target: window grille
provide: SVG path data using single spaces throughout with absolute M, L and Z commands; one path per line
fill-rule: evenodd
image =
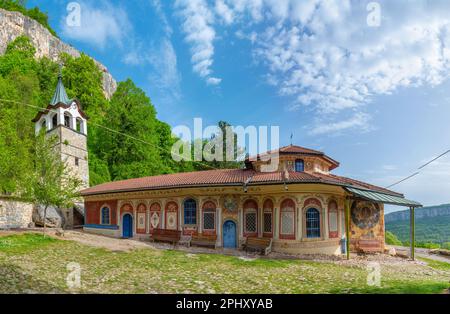
M 271 233 L 272 231 L 272 214 L 271 212 L 267 212 L 265 213 L 264 214 L 264 233 Z
M 203 216 L 203 229 L 206 230 L 214 230 L 215 228 L 215 213 L 213 212 L 205 212 Z
M 290 235 L 294 234 L 294 212 L 293 210 L 289 211 L 287 210 L 283 210 L 281 216 L 281 234 Z
M 256 212 L 247 212 L 245 216 L 245 229 L 247 233 L 256 233 L 257 231 L 257 217 Z
M 187 225 L 195 225 L 196 223 L 196 214 L 197 210 L 196 205 L 196 201 L 192 199 L 189 199 L 184 202 L 184 224 Z
M 303 172 L 304 170 L 304 161 L 300 159 L 299 159 L 295 161 L 295 171 L 298 172 Z
M 306 215 L 306 228 L 307 238 L 316 238 L 320 237 L 320 214 L 318 210 L 314 208 L 311 208 L 307 210 Z
M 105 207 L 101 209 L 101 224 L 110 224 L 110 212 L 109 208 Z

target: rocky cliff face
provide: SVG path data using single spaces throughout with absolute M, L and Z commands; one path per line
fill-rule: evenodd
M 29 37 L 36 48 L 36 57 L 41 57 L 46 56 L 52 60 L 57 62 L 60 53 L 64 52 L 76 57 L 80 55 L 79 51 L 54 36 L 43 26 L 34 20 L 18 12 L 12 12 L 0 9 L 0 54 L 4 53 L 9 42 L 21 35 L 25 35 Z M 103 74 L 103 89 L 106 97 L 110 98 L 117 88 L 117 84 L 115 80 L 104 65 L 95 60 L 94 60 L 97 65 Z
M 427 218 L 443 216 L 450 216 L 450 204 L 443 204 L 445 205 L 432 206 L 428 207 L 418 208 L 415 211 L 415 218 L 418 219 L 423 218 Z M 409 220 L 409 210 L 400 211 L 391 213 L 385 215 L 385 222 L 391 222 L 405 220 Z

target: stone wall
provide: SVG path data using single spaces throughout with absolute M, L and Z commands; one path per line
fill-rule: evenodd
M 32 222 L 33 204 L 6 198 L 0 198 L 0 229 L 19 228 L 27 228 Z
M 19 36 L 24 35 L 28 36 L 36 49 L 36 57 L 39 58 L 45 56 L 54 61 L 58 61 L 59 55 L 64 52 L 75 57 L 80 56 L 80 52 L 71 46 L 65 43 L 58 38 L 54 36 L 44 27 L 36 21 L 18 12 L 10 12 L 0 8 L 0 54 L 4 53 L 9 43 Z M 110 98 L 117 88 L 117 84 L 115 80 L 104 65 L 94 59 L 94 61 L 103 74 L 103 89 L 106 97 Z

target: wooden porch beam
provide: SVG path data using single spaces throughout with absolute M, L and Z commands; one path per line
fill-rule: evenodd
M 348 261 L 350 258 L 350 201 L 349 199 L 345 199 L 345 221 L 346 241 L 346 257 Z
M 413 260 L 415 260 L 415 209 L 414 207 L 410 207 L 410 258 Z

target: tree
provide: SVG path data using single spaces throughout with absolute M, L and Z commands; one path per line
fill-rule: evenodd
M 34 201 L 35 205 L 40 205 L 44 207 L 44 227 L 43 231 L 45 235 L 46 227 L 47 210 L 49 206 L 54 206 L 58 208 L 68 208 L 73 206 L 74 201 L 78 196 L 78 191 L 82 182 L 71 174 L 70 170 L 65 161 L 61 160 L 59 156 L 55 151 L 55 146 L 57 143 L 57 137 L 53 136 L 46 136 L 44 130 L 36 138 L 34 161 L 35 168 L 28 180 L 28 196 Z
M 195 170 L 209 170 L 213 168 L 220 169 L 224 169 L 243 168 L 243 161 L 238 161 L 238 157 L 243 153 L 243 149 L 238 146 L 236 133 L 232 131 L 231 125 L 225 121 L 219 121 L 217 125 L 218 131 L 209 138 L 211 139 L 203 140 L 202 145 L 203 153 L 203 157 L 206 157 L 210 152 L 212 156 L 220 156 L 222 160 L 203 161 L 200 163 L 194 163 Z M 192 144 L 192 149 L 194 149 L 196 143 L 200 140 L 196 138 Z M 215 148 L 221 146 L 222 151 L 216 154 Z M 227 139 L 232 142 L 233 146 L 231 148 L 227 143 Z M 232 156 L 232 161 L 229 157 Z
M 102 125 L 109 128 L 98 128 L 97 142 L 95 146 L 95 152 L 98 158 L 107 162 L 112 179 L 116 180 L 147 176 L 168 172 L 166 165 L 162 162 L 161 157 L 160 137 L 158 131 L 158 122 L 155 109 L 144 92 L 134 84 L 131 80 L 119 83 L 117 90 L 110 101 L 110 105 L 106 112 Z

